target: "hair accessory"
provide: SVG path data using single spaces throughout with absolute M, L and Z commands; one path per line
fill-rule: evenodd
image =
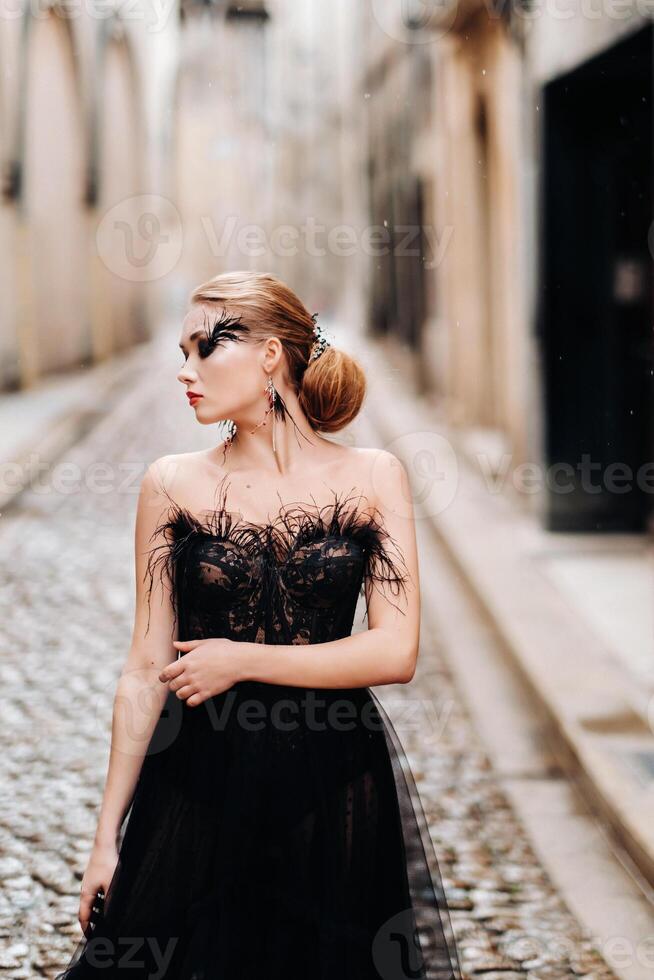
M 318 358 L 330 344 L 330 342 L 327 336 L 323 331 L 321 326 L 317 324 L 318 313 L 312 314 L 312 319 L 314 323 L 314 337 L 316 338 L 312 347 L 308 362 L 310 362 Z

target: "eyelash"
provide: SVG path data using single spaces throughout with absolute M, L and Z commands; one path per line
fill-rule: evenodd
M 210 336 L 198 340 L 198 352 L 201 358 L 203 359 L 209 356 L 220 344 L 223 339 L 234 339 L 225 331 L 220 331 L 216 332 L 215 329 Z
M 208 357 L 220 344 L 223 339 L 236 339 L 235 336 L 223 331 L 205 337 L 198 340 L 198 353 L 202 360 Z M 183 364 L 185 364 L 188 358 L 188 354 L 184 354 Z
M 198 353 L 202 359 L 206 359 L 220 344 L 224 340 L 230 340 L 237 341 L 242 339 L 237 333 L 247 331 L 248 327 L 240 323 L 240 316 L 233 316 L 222 310 L 220 317 L 209 330 L 205 320 L 204 328 L 206 336 L 198 340 Z M 185 353 L 183 365 L 189 357 Z M 228 329 L 231 327 L 236 329 Z

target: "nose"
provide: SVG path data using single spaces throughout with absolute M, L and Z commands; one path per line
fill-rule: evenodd
M 178 380 L 183 384 L 187 384 L 193 382 L 197 377 L 196 373 L 191 368 L 186 365 L 184 365 L 180 370 L 177 376 L 177 380 Z

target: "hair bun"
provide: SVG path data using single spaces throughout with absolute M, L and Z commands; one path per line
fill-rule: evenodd
M 310 423 L 315 429 L 327 432 L 334 432 L 343 428 L 353 420 L 359 412 L 365 396 L 366 388 L 365 371 L 354 357 L 329 343 L 318 357 L 310 361 L 304 373 L 298 393 L 300 404 Z

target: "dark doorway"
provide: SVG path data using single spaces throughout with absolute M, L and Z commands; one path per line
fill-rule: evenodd
M 542 190 L 543 264 L 539 330 L 543 349 L 549 529 L 565 531 L 644 531 L 654 500 L 654 469 L 652 432 L 653 382 L 652 219 L 653 146 L 652 135 L 652 24 L 647 26 L 547 86 L 544 93 L 544 174 Z

